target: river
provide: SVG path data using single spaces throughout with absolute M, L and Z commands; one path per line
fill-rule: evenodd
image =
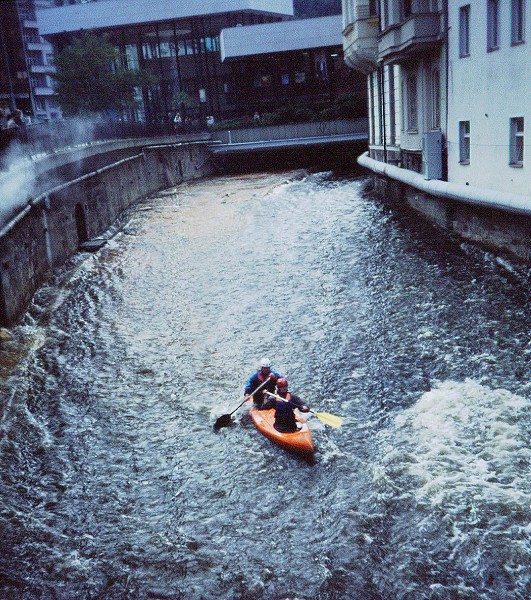
M 0 450 L 0 597 L 4 599 L 254 599 L 317 600 L 526 599 L 531 597 L 530 522 L 530 291 L 528 279 L 516 266 L 447 237 L 405 211 L 372 194 L 364 177 L 342 178 L 329 173 L 285 172 L 225 176 L 184 184 L 153 196 L 134 209 L 101 251 L 79 254 L 37 295 L 24 320 L 0 348 L 2 387 Z M 317 451 L 314 465 L 273 445 L 256 431 L 244 409 L 237 411 L 234 426 L 213 433 L 212 423 L 242 400 L 243 385 L 263 355 L 269 357 L 294 390 L 316 409 L 345 417 L 343 427 L 333 430 L 310 416 Z

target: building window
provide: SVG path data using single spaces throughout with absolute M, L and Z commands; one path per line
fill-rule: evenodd
M 271 75 L 267 74 L 257 74 L 254 79 L 254 87 L 257 88 L 264 88 L 271 87 L 272 85 L 272 79 Z
M 413 74 L 408 77 L 406 94 L 407 100 L 407 108 L 408 130 L 414 131 L 418 129 L 418 121 L 417 98 L 417 79 L 415 74 Z
M 510 164 L 514 166 L 519 166 L 523 165 L 524 151 L 524 117 L 510 118 Z
M 391 21 L 390 16 L 390 8 L 388 2 L 388 0 L 384 0 L 384 1 L 381 6 L 382 11 L 381 18 L 381 23 L 383 23 L 383 27 L 384 31 L 388 27 L 389 27 Z
M 370 131 L 370 143 L 376 144 L 376 123 L 375 100 L 375 92 L 374 88 L 375 72 L 369 74 L 368 80 L 369 102 L 369 113 L 370 117 L 369 121 Z
M 40 65 L 38 66 L 44 65 L 44 62 L 42 53 L 37 51 L 28 51 L 27 54 L 27 58 L 28 64 L 33 65 Z
M 373 17 L 378 15 L 377 8 L 377 0 L 369 0 L 369 16 L 372 17 Z
M 405 19 L 409 18 L 412 14 L 412 0 L 402 0 L 401 6 L 402 10 L 402 18 Z
M 460 7 L 459 20 L 459 53 L 460 57 L 465 57 L 470 55 L 470 5 Z
M 390 137 L 389 142 L 392 146 L 396 144 L 396 111 L 395 88 L 395 75 L 394 66 L 392 65 L 386 68 L 388 72 L 389 100 L 389 127 Z
M 440 72 L 438 68 L 433 68 L 431 75 L 431 109 L 432 124 L 431 122 L 432 129 L 436 129 L 440 128 Z
M 499 0 L 487 0 L 487 51 L 493 51 L 499 49 L 499 37 L 500 33 L 499 28 Z
M 323 51 L 317 51 L 314 56 L 314 71 L 317 79 L 321 81 L 328 81 L 328 69 L 326 53 Z
M 512 0 L 511 22 L 511 36 L 512 44 L 518 44 L 524 42 L 525 38 L 525 0 Z
M 465 164 L 469 164 L 470 160 L 470 121 L 459 121 L 459 162 Z

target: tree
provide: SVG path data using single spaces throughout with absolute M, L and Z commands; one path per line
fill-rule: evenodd
M 105 39 L 92 34 L 85 34 L 81 37 L 74 39 L 72 44 L 62 50 L 55 60 L 56 72 L 53 76 L 57 83 L 56 88 L 59 102 L 65 114 L 74 115 L 89 113 L 103 113 L 113 111 L 121 112 L 134 107 L 135 87 L 148 85 L 155 82 L 153 75 L 145 70 L 126 70 L 121 66 L 117 50 Z

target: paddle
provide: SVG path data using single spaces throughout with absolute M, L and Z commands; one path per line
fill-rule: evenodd
M 310 409 L 309 411 L 316 416 L 319 420 L 328 425 L 334 428 L 340 428 L 343 423 L 343 419 L 339 416 L 324 412 L 317 412 Z M 278 399 L 285 402 L 290 402 L 282 397 L 267 391 L 265 393 Z
M 223 427 L 230 426 L 232 422 L 232 414 L 238 410 L 249 398 L 263 387 L 264 387 L 271 377 L 271 374 L 260 386 L 256 388 L 250 396 L 245 397 L 243 401 L 229 414 L 225 414 L 219 417 L 214 424 L 213 428 L 215 432 L 216 431 Z

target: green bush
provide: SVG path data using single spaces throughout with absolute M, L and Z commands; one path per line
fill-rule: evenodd
M 221 130 L 236 129 L 243 128 L 248 126 L 244 119 L 240 118 L 236 118 L 232 119 L 229 119 L 217 122 L 213 125 L 208 128 L 214 130 Z
M 221 121 L 212 126 L 211 130 L 221 130 L 278 125 L 293 123 L 301 123 L 319 120 L 323 121 L 341 119 L 349 119 L 366 116 L 367 112 L 367 104 L 365 96 L 352 94 L 338 98 L 335 102 L 323 101 L 316 103 L 312 108 L 301 106 L 283 106 L 272 112 L 267 112 L 260 114 L 260 121 L 256 123 L 247 117 L 237 118 Z

